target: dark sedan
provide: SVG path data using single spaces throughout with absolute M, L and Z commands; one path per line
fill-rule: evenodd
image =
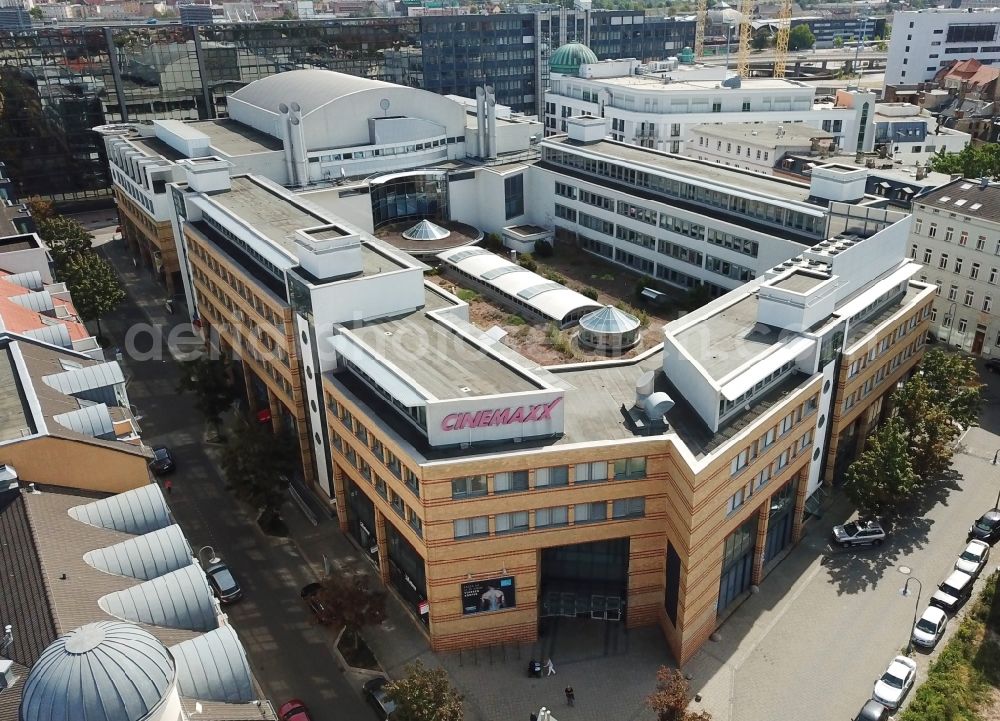
M 219 601 L 223 604 L 229 604 L 240 600 L 244 595 L 241 587 L 226 564 L 214 558 L 205 571 L 208 580 Z
M 992 544 L 1000 538 L 1000 509 L 995 508 L 983 514 L 978 520 L 976 520 L 970 528 L 968 534 L 968 538 L 981 540 Z
M 389 682 L 387 678 L 383 677 L 377 677 L 366 682 L 363 686 L 364 694 L 380 720 L 386 721 L 392 718 L 392 714 L 395 709 L 395 703 L 389 698 L 385 691 L 384 686 Z
M 152 448 L 153 454 L 153 459 L 148 465 L 155 475 L 164 475 L 172 473 L 176 470 L 176 466 L 174 458 L 168 448 L 163 446 Z

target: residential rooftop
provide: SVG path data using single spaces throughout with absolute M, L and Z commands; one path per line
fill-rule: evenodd
M 800 123 L 772 123 L 737 123 L 733 124 L 721 123 L 708 123 L 697 125 L 691 128 L 691 132 L 733 141 L 744 141 L 756 146 L 764 146 L 774 148 L 803 143 L 808 144 L 813 140 L 832 140 L 835 136 L 828 132 Z
M 1000 222 L 1000 184 L 991 181 L 986 182 L 976 179 L 957 179 L 930 192 L 918 199 L 919 204 L 942 209 L 972 218 L 994 222 Z

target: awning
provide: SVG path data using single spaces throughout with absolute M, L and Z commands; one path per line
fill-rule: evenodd
M 879 185 L 879 186 L 887 189 L 891 187 L 890 183 L 883 181 L 877 184 Z
M 817 340 L 799 336 L 778 347 L 767 356 L 754 364 L 745 372 L 737 371 L 736 377 L 723 385 L 721 390 L 724 397 L 728 400 L 733 401 L 786 363 L 793 361 L 799 356 L 811 349 Z

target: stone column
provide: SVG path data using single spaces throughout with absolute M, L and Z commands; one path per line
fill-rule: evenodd
M 792 543 L 797 544 L 801 538 L 802 532 L 802 520 L 806 498 L 806 493 L 808 485 L 808 465 L 799 472 L 798 477 L 794 502 L 793 518 L 792 525 Z
M 377 506 L 375 507 L 376 535 L 379 557 L 379 571 L 381 580 L 384 584 L 389 585 L 390 581 L 389 558 L 386 531 L 386 521 L 384 516 Z
M 763 565 L 765 550 L 768 519 L 768 514 L 770 507 L 770 495 L 759 508 L 756 539 L 755 543 L 751 579 L 752 585 L 759 585 L 763 576 Z

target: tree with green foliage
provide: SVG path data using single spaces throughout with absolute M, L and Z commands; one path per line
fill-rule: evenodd
M 835 36 L 833 40 L 833 48 L 842 48 L 844 45 L 844 39 L 840 36 Z
M 90 233 L 86 231 L 80 223 L 72 219 L 53 214 L 49 217 L 44 217 L 35 221 L 39 237 L 44 241 L 52 256 L 58 276 L 60 268 L 74 255 L 91 252 L 93 239 Z
M 257 511 L 257 522 L 264 531 L 279 531 L 284 528 L 281 518 L 281 507 L 285 500 L 291 468 L 296 461 L 297 452 L 288 436 L 272 433 L 269 427 L 258 423 L 249 423 L 237 431 L 223 451 L 221 464 L 228 488 Z
M 691 712 L 687 710 L 692 696 L 689 684 L 680 670 L 661 665 L 657 673 L 657 683 L 655 692 L 646 698 L 646 705 L 657 715 L 657 721 L 711 721 L 711 715 L 706 712 Z
M 50 200 L 35 196 L 25 201 L 28 207 L 31 215 L 34 219 L 36 224 L 41 220 L 52 218 L 55 214 L 54 204 Z
M 428 668 L 419 660 L 406 668 L 406 676 L 385 686 L 386 695 L 395 703 L 394 721 L 464 721 L 463 698 L 450 684 L 447 674 L 443 668 Z
M 886 52 L 888 48 L 888 42 L 880 36 L 876 36 L 874 39 L 875 43 L 875 47 L 878 52 Z
M 935 348 L 926 352 L 920 364 L 920 374 L 928 386 L 931 403 L 943 407 L 952 421 L 964 429 L 977 424 L 983 400 L 982 393 L 984 388 L 972 357 Z
M 43 12 L 40 7 L 36 6 L 29 9 L 29 15 L 35 20 L 43 20 L 44 16 Z
M 770 32 L 766 28 L 762 28 L 753 34 L 751 41 L 752 48 L 756 50 L 765 50 L 770 46 L 771 42 Z
M 317 602 L 314 606 L 319 623 L 337 628 L 343 627 L 354 648 L 358 647 L 360 632 L 364 627 L 380 625 L 386 618 L 386 592 L 370 588 L 367 576 L 363 575 L 346 576 L 342 575 L 329 575 L 320 582 L 320 587 L 315 596 Z
M 116 273 L 110 263 L 93 251 L 88 251 L 67 257 L 57 267 L 58 277 L 64 282 L 72 297 L 73 304 L 83 321 L 95 321 L 97 326 L 97 336 L 101 335 L 100 318 L 113 310 L 125 299 L 125 292 Z
M 178 392 L 192 392 L 196 394 L 195 407 L 212 427 L 216 438 L 222 438 L 220 426 L 222 413 L 229 409 L 237 397 L 237 392 L 230 375 L 229 363 L 226 358 L 214 358 L 203 355 L 192 359 L 180 362 L 181 370 Z
M 846 473 L 845 492 L 854 505 L 864 512 L 872 514 L 890 514 L 912 495 L 920 482 L 911 462 L 909 442 L 903 420 L 893 416 L 868 438 L 867 446 L 861 454 L 851 465 Z
M 950 175 L 960 175 L 966 178 L 978 178 L 985 177 L 995 179 L 1000 179 L 1000 145 L 993 143 L 978 145 L 970 145 L 955 153 L 947 153 L 942 150 L 932 156 L 928 162 L 931 170 Z
M 948 468 L 953 454 L 953 444 L 960 432 L 959 427 L 949 413 L 947 406 L 936 402 L 939 397 L 923 375 L 917 373 L 892 395 L 896 415 L 902 422 L 907 435 L 911 464 L 924 482 L 939 479 Z
M 788 47 L 790 51 L 798 51 L 813 48 L 815 41 L 815 37 L 808 25 L 804 24 L 800 24 L 790 29 L 788 39 Z

